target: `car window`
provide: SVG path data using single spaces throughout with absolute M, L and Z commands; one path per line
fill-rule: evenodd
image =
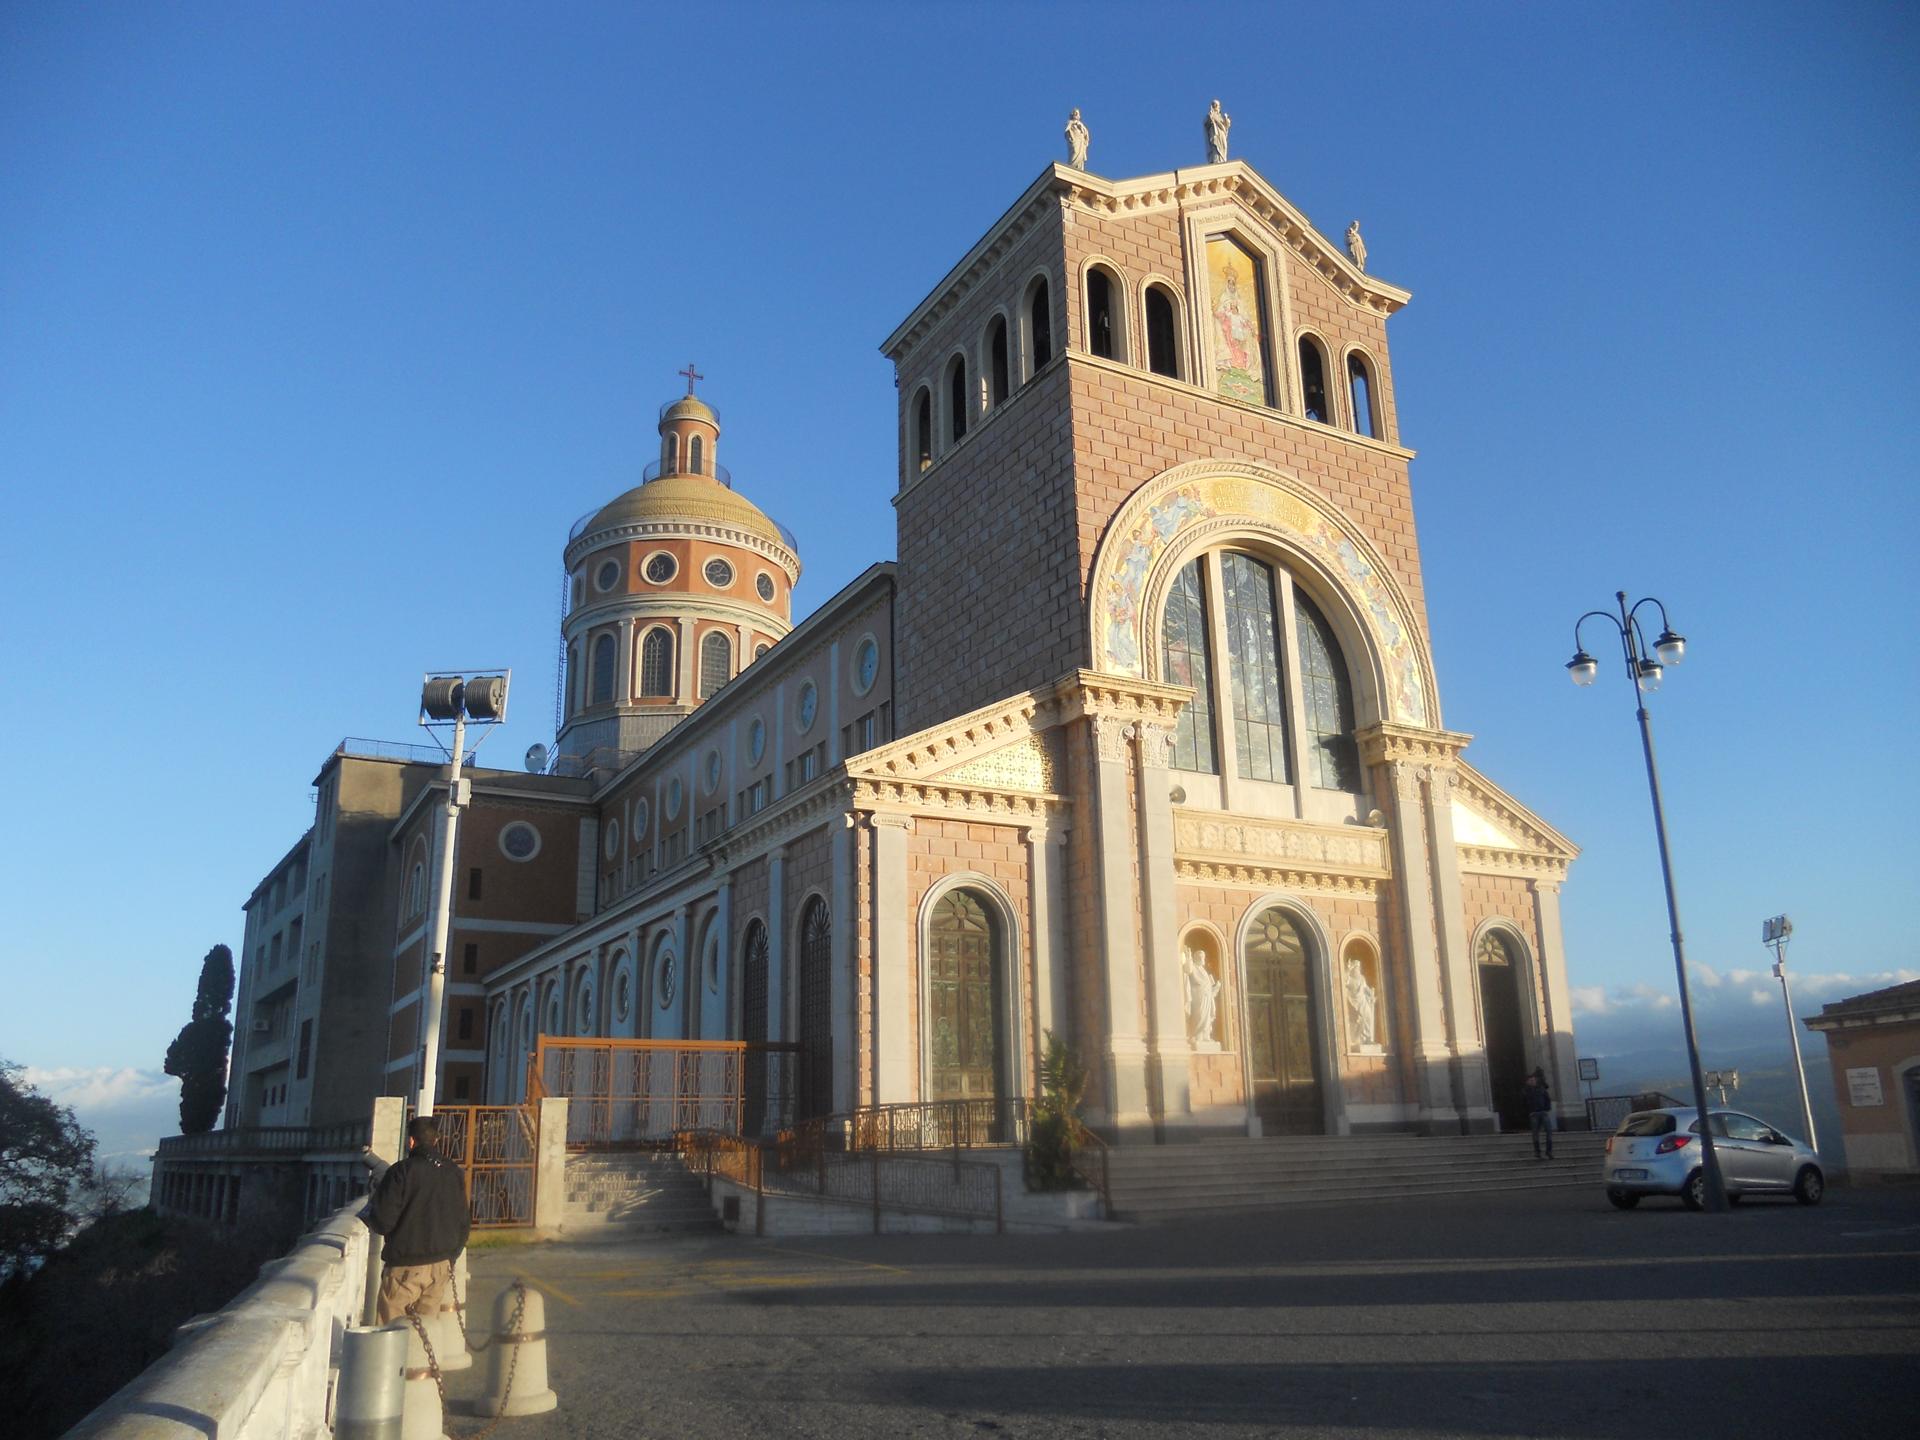
M 1673 1115 L 1660 1112 L 1640 1112 L 1629 1115 L 1616 1131 L 1617 1135 L 1631 1137 L 1658 1136 L 1672 1133 L 1677 1128 Z
M 1716 1120 L 1724 1120 L 1729 1138 L 1742 1141 L 1764 1142 L 1771 1132 L 1771 1128 L 1753 1117 L 1729 1112 L 1724 1116 L 1715 1116 Z
M 1726 1116 L 1719 1114 L 1712 1114 L 1708 1118 L 1712 1133 L 1715 1137 L 1728 1138 Z M 1700 1134 L 1700 1123 L 1697 1119 L 1688 1126 L 1689 1134 Z

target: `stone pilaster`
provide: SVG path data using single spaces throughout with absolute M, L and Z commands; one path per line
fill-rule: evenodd
M 874 1072 L 875 1103 L 903 1102 L 916 1098 L 918 1088 L 914 1062 L 916 1050 L 912 1028 L 911 917 L 908 890 L 907 839 L 913 828 L 912 816 L 882 813 L 870 816 L 873 839 L 873 919 L 874 937 L 873 984 Z
M 1401 880 L 1403 935 L 1411 987 L 1415 1097 L 1419 1128 L 1430 1133 L 1455 1133 L 1460 1128 L 1446 1006 L 1436 932 L 1423 809 L 1425 800 L 1418 766 L 1396 760 L 1387 766 L 1395 815 L 1390 829 L 1395 871 Z
M 830 972 L 831 1052 L 833 1057 L 832 1106 L 835 1113 L 853 1109 L 856 1072 L 853 999 L 856 982 L 856 891 L 855 870 L 856 818 L 851 815 L 841 815 L 831 829 L 831 890 L 832 960 Z
M 1585 1109 L 1580 1099 L 1575 1038 L 1572 1025 L 1570 994 L 1560 912 L 1560 882 L 1536 878 L 1529 882 L 1537 910 L 1540 948 L 1540 978 L 1545 991 L 1543 1009 L 1546 1029 L 1544 1062 L 1552 1078 L 1551 1087 L 1559 1114 L 1563 1117 L 1580 1117 L 1584 1126 Z
M 1134 883 L 1135 849 L 1129 838 L 1134 822 L 1128 801 L 1128 770 L 1134 728 L 1118 716 L 1095 714 L 1090 719 L 1094 744 L 1093 827 L 1097 856 L 1098 920 L 1096 937 L 1104 975 L 1108 1034 L 1105 1061 L 1109 1107 L 1107 1120 L 1117 1138 L 1149 1131 L 1152 1125 L 1145 1018 L 1135 927 L 1138 900 Z
M 1447 765 L 1424 766 L 1428 792 L 1427 815 L 1434 887 L 1435 924 L 1441 976 L 1453 1041 L 1462 1123 L 1469 1132 L 1488 1132 L 1498 1128 L 1492 1108 L 1488 1065 L 1480 1031 L 1473 962 L 1465 920 L 1457 847 L 1452 817 L 1452 771 Z
M 768 997 L 767 1038 L 769 1042 L 788 1039 L 787 1006 L 786 946 L 788 923 L 785 907 L 785 846 L 779 846 L 770 851 L 768 858 Z
M 718 937 L 717 988 L 707 989 L 705 974 L 701 976 L 702 1010 L 701 1038 L 720 1039 L 739 1034 L 734 1017 L 732 972 L 733 966 L 732 917 L 733 875 L 729 869 L 720 879 L 717 890 L 717 907 L 713 923 Z
M 1029 906 L 1032 927 L 1031 944 L 1034 993 L 1032 1004 L 1035 1021 L 1034 1045 L 1037 1053 L 1044 1053 L 1046 1031 L 1055 1031 L 1068 1041 L 1074 1038 L 1067 1028 L 1071 1017 L 1067 992 L 1072 956 L 1066 939 L 1067 897 L 1065 889 L 1066 869 L 1064 849 L 1068 833 L 1065 826 L 1034 825 L 1023 831 L 1028 850 Z
M 1142 722 L 1135 727 L 1140 765 L 1137 791 L 1140 881 L 1150 1029 L 1150 1073 L 1157 1095 L 1162 1129 L 1186 1127 L 1193 1123 L 1190 1084 L 1191 1050 L 1186 1013 L 1184 974 L 1179 953 L 1174 831 L 1168 763 L 1173 737 L 1172 727 Z

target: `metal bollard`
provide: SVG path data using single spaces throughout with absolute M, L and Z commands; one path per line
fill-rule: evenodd
M 375 1329 L 350 1329 L 343 1334 L 340 1372 L 334 1399 L 333 1434 L 336 1440 L 399 1440 L 402 1429 L 408 1327 L 401 1323 Z

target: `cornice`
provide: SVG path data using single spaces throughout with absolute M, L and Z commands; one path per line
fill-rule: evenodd
M 1563 876 L 1568 864 L 1581 853 L 1577 845 L 1518 802 L 1466 762 L 1459 760 L 1455 763 L 1456 793 L 1519 836 L 1526 851 L 1556 860 Z
M 1460 844 L 1455 846 L 1458 866 L 1463 872 L 1506 875 L 1556 882 L 1564 881 L 1569 871 L 1569 858 L 1542 851 Z
M 1275 890 L 1322 893 L 1370 898 L 1379 895 L 1382 880 L 1375 877 L 1348 875 L 1316 869 L 1295 869 L 1252 863 L 1226 863 L 1176 857 L 1174 866 L 1177 877 L 1194 883 L 1264 891 Z
M 689 591 L 662 592 L 629 593 L 584 603 L 568 612 L 563 621 L 569 639 L 590 628 L 618 623 L 623 620 L 656 621 L 685 618 L 725 624 L 748 624 L 781 640 L 793 629 L 792 621 L 769 610 L 752 608 L 748 603 L 716 594 L 711 598 Z
M 1467 733 L 1423 728 L 1387 722 L 1360 728 L 1355 734 L 1364 764 L 1409 763 L 1452 767 L 1473 737 Z
M 1185 687 L 1167 685 L 1123 675 L 1078 668 L 1049 687 L 1057 705 L 1059 721 L 1103 717 L 1168 725 L 1175 724 L 1193 692 Z
M 1057 701 L 1047 687 L 1024 692 L 869 750 L 846 762 L 846 772 L 853 781 L 880 784 L 928 780 L 973 758 L 1026 738 L 1056 721 Z
M 874 814 L 949 815 L 979 821 L 1028 826 L 1071 818 L 1073 803 L 1062 795 L 939 780 L 912 782 L 861 780 L 853 783 L 852 808 Z

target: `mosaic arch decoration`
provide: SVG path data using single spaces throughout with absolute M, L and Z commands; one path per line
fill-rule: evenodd
M 1374 551 L 1347 521 L 1279 472 L 1239 462 L 1199 462 L 1172 469 L 1143 486 L 1120 510 L 1103 541 L 1093 577 L 1094 652 L 1103 671 L 1146 679 L 1142 608 L 1149 581 L 1163 557 L 1189 528 L 1219 518 L 1248 520 L 1279 533 L 1321 559 L 1356 604 L 1372 633 L 1384 678 L 1384 700 L 1392 722 L 1425 728 L 1437 723 L 1437 711 L 1421 645 L 1406 602 Z

